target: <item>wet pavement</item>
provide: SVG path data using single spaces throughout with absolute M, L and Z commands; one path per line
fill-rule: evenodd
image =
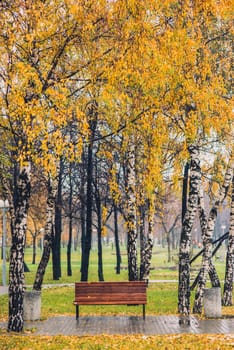
M 99 316 L 81 317 L 77 322 L 74 316 L 63 316 L 50 318 L 45 321 L 33 322 L 25 322 L 25 329 L 36 329 L 34 334 L 41 335 L 56 335 L 60 334 L 67 335 L 77 335 L 118 334 L 143 334 L 147 335 L 168 334 L 206 334 L 210 333 L 215 334 L 234 334 L 234 319 L 219 319 L 199 320 L 195 317 L 190 317 L 190 325 L 179 325 L 179 316 L 171 315 L 165 316 L 146 316 L 145 322 L 142 317 L 110 316 Z
M 61 316 L 51 317 L 46 320 L 40 321 L 26 321 L 23 328 L 27 331 L 32 330 L 34 335 L 78 335 L 76 336 L 88 335 L 107 334 L 111 335 L 142 334 L 146 335 L 169 334 L 234 334 L 234 318 L 222 319 L 210 319 L 200 320 L 194 316 L 190 316 L 190 325 L 180 324 L 180 317 L 175 315 L 147 316 L 144 321 L 142 317 L 134 316 L 90 316 L 80 317 L 79 321 L 76 321 L 75 316 Z M 4 322 L 0 322 L 0 329 L 6 329 L 8 323 Z

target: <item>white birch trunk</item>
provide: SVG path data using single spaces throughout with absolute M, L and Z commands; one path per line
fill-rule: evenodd
M 25 284 L 24 267 L 24 257 L 25 243 L 27 224 L 27 218 L 31 185 L 31 180 L 30 176 L 31 168 L 29 163 L 28 165 L 21 168 L 17 181 L 16 196 L 14 203 L 14 215 L 12 225 L 12 242 L 10 254 L 9 277 L 9 310 L 8 331 L 21 332 L 23 329 L 24 324 L 23 319 L 23 301 Z
M 209 273 L 209 268 L 211 264 L 212 252 L 212 241 L 215 223 L 217 216 L 217 211 L 226 196 L 232 179 L 233 167 L 233 162 L 234 160 L 232 156 L 227 168 L 225 176 L 223 185 L 220 189 L 219 194 L 209 214 L 207 224 L 207 228 L 205 232 L 205 236 L 203 237 L 204 245 L 204 250 L 202 258 L 202 265 L 199 278 L 197 290 L 194 303 L 193 312 L 197 313 L 201 313 L 202 311 L 203 296 L 207 278 L 207 274 Z
M 135 150 L 134 141 L 130 140 L 129 150 L 128 154 L 127 173 L 127 229 L 128 241 L 127 245 L 128 255 L 128 277 L 130 281 L 134 280 L 138 280 L 137 256 L 137 240 L 136 217 L 136 198 L 135 187 L 136 189 L 135 180 Z
M 150 270 L 152 254 L 153 246 L 153 215 L 150 210 L 150 212 L 148 218 L 148 228 L 147 237 L 144 241 L 144 254 L 143 261 L 141 265 L 141 274 L 140 278 L 141 280 L 145 280 L 148 284 L 149 280 Z
M 189 188 L 189 192 L 187 206 L 182 225 L 182 229 L 180 242 L 179 257 L 179 275 L 178 298 L 178 310 L 181 315 L 188 316 L 190 313 L 190 264 L 191 242 L 191 233 L 194 222 L 198 204 L 198 200 L 201 182 L 201 172 L 199 154 L 198 148 L 195 146 L 189 146 L 190 158 L 190 171 Z
M 199 210 L 199 216 L 202 233 L 202 237 L 203 247 L 205 248 L 207 232 L 208 223 L 208 219 L 206 214 L 205 211 L 204 199 L 202 187 L 201 187 L 199 199 L 199 206 L 198 204 Z M 220 283 L 219 278 L 214 265 L 212 261 L 212 259 L 210 259 L 208 271 L 209 273 L 212 285 L 212 287 L 220 287 Z M 199 281 L 201 271 L 200 270 L 198 281 Z
M 229 229 L 228 246 L 226 258 L 226 262 L 225 281 L 224 286 L 223 301 L 223 305 L 225 306 L 229 306 L 233 305 L 232 296 L 233 292 L 233 288 L 234 272 L 233 273 L 234 265 L 234 176 L 233 174 L 232 183 L 232 196 L 231 201 L 230 222 Z
M 139 217 L 139 225 L 138 223 L 140 238 L 140 280 L 144 279 L 143 278 L 145 267 L 146 246 L 146 242 L 145 223 L 145 210 L 146 210 L 144 205 L 141 205 L 139 211 L 140 212 Z
M 41 289 L 43 280 L 47 265 L 49 261 L 52 246 L 53 232 L 55 212 L 55 201 L 57 189 L 57 179 L 53 179 L 49 176 L 48 183 L 47 205 L 46 214 L 46 221 L 44 238 L 43 243 L 43 252 L 40 263 L 39 264 L 37 270 L 33 287 L 33 290 L 40 291 Z

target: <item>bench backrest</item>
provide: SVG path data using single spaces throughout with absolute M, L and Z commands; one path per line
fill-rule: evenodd
M 127 282 L 79 282 L 75 283 L 75 302 L 81 304 L 79 305 L 86 304 L 146 304 L 147 300 L 146 295 L 146 290 L 147 286 L 146 282 L 142 281 L 133 281 Z

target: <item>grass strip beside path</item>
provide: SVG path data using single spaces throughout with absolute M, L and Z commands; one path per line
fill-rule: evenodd
M 226 350 L 233 349 L 234 345 L 234 335 L 182 335 L 144 336 L 140 335 L 128 336 L 110 336 L 106 335 L 81 337 L 73 336 L 56 336 L 52 337 L 46 336 L 24 336 L 12 335 L 12 332 L 10 336 L 6 335 L 1 335 L 0 338 L 1 350 L 9 350 L 13 349 L 22 350 L 45 350 L 71 350 L 75 349 L 96 350 L 125 350 L 129 349 L 148 350 L 160 349 L 161 350 Z

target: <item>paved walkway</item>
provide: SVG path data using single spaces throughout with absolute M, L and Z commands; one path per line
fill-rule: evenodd
M 143 334 L 147 335 L 168 334 L 234 334 L 234 316 L 229 318 L 211 319 L 207 319 L 201 320 L 194 316 L 190 316 L 190 325 L 180 324 L 181 317 L 175 315 L 149 316 L 146 309 L 146 319 L 136 316 L 98 316 L 80 317 L 79 321 L 76 321 L 75 316 L 58 316 L 49 318 L 43 321 L 25 322 L 24 327 L 25 330 L 33 329 L 35 335 L 75 335 L 79 336 L 84 335 L 111 334 Z M 0 286 L 0 294 L 7 294 L 7 287 Z M 0 329 L 7 329 L 7 322 L 0 322 Z
M 190 325 L 179 325 L 179 316 L 171 315 L 164 316 L 146 316 L 145 322 L 142 317 L 110 316 L 98 316 L 80 317 L 79 321 L 76 321 L 74 316 L 62 316 L 47 318 L 49 319 L 43 321 L 25 322 L 24 327 L 25 330 L 33 329 L 33 335 L 75 335 L 80 336 L 88 335 L 107 334 L 111 335 L 116 334 L 143 334 L 147 335 L 168 334 L 233 334 L 234 337 L 234 319 L 219 319 L 199 320 L 193 316 L 190 317 Z M 0 328 L 6 329 L 8 323 L 4 322 L 0 322 Z

